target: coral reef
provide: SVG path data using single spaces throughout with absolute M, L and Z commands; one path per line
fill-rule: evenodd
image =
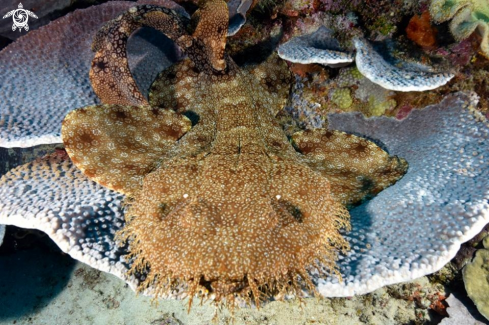
M 321 128 L 325 126 L 326 117 L 320 103 L 314 100 L 316 96 L 313 95 L 308 87 L 298 78 L 296 78 L 296 83 L 292 86 L 290 99 L 284 109 L 282 125 L 288 136 L 289 136 L 298 131 L 305 129 Z M 287 116 L 292 117 L 292 120 L 287 119 Z
M 257 4 L 258 0 L 229 0 L 228 3 L 229 17 L 228 36 L 235 35 L 246 22 L 246 14 L 251 8 Z
M 468 295 L 474 302 L 481 314 L 489 320 L 489 241 L 489 235 L 483 241 L 484 249 L 479 249 L 476 253 L 471 263 L 465 266 L 463 270 L 463 277 L 466 290 Z
M 421 91 L 434 89 L 447 83 L 455 74 L 447 72 L 441 73 L 435 73 L 412 67 L 409 69 L 401 69 L 385 60 L 381 55 L 374 51 L 372 45 L 366 40 L 360 37 L 354 38 L 354 43 L 357 51 L 355 60 L 358 70 L 369 79 L 387 89 L 402 91 Z
M 0 74 L 0 98 L 4 99 L 0 113 L 0 147 L 29 147 L 41 144 L 62 142 L 60 134 L 61 123 L 66 113 L 75 108 L 98 103 L 98 99 L 91 88 L 87 72 L 90 68 L 91 60 L 93 56 L 90 45 L 101 24 L 116 17 L 122 10 L 126 10 L 134 3 L 124 2 L 110 2 L 99 6 L 95 6 L 69 14 L 39 30 L 32 31 L 23 37 L 22 42 L 16 42 L 0 52 L 0 60 L 6 73 Z M 170 41 L 160 35 L 142 30 L 132 37 L 128 45 L 129 65 L 136 76 L 136 82 L 145 95 L 158 72 L 169 66 L 176 57 L 167 49 L 173 47 Z M 186 11 L 170 1 L 159 1 L 182 14 Z M 32 116 L 40 116 L 34 122 Z M 152 1 L 142 1 L 139 3 L 147 3 Z M 19 61 L 20 56 L 23 60 Z
M 288 104 L 285 110 L 305 129 L 321 127 L 326 122 L 328 113 L 339 111 L 350 112 L 356 111 L 361 112 L 366 116 L 378 116 L 386 114 L 395 114 L 394 108 L 397 106 L 396 93 L 386 89 L 372 82 L 366 78 L 354 67 L 341 68 L 338 75 L 333 78 L 328 78 L 328 75 L 323 75 L 321 71 L 313 71 L 304 78 L 296 77 L 296 82 L 292 90 L 292 95 Z
M 352 62 L 354 57 L 352 53 L 345 52 L 336 39 L 332 38 L 332 31 L 321 25 L 314 33 L 296 37 L 279 47 L 278 52 L 279 56 L 284 59 L 292 62 L 304 64 L 315 63 L 334 66 L 340 64 Z
M 349 88 L 340 88 L 333 90 L 331 93 L 331 101 L 341 109 L 347 111 L 349 107 L 350 108 L 353 103 L 353 98 L 352 100 L 351 92 Z
M 340 15 L 349 12 L 353 12 L 361 19 L 366 30 L 371 35 L 367 35 L 373 39 L 381 39 L 392 35 L 397 30 L 397 26 L 406 12 L 409 12 L 413 5 L 411 1 L 387 1 L 383 0 L 375 1 L 371 1 L 366 4 L 365 2 L 356 0 L 352 1 L 344 0 L 319 0 L 320 6 L 318 6 L 317 11 L 324 11 L 336 15 Z
M 390 152 L 407 158 L 409 169 L 406 175 L 392 187 L 360 206 L 350 210 L 352 230 L 348 237 L 353 249 L 345 258 L 340 260 L 339 265 L 346 283 L 336 283 L 333 279 L 319 280 L 319 291 L 328 296 L 361 294 L 386 284 L 398 282 L 433 272 L 441 268 L 456 254 L 461 244 L 476 235 L 488 222 L 486 192 L 488 171 L 485 167 L 486 156 L 484 143 L 489 139 L 489 130 L 486 119 L 474 109 L 477 103 L 461 93 L 449 97 L 440 103 L 420 110 L 415 110 L 402 121 L 383 117 L 366 119 L 360 114 L 329 114 L 329 128 L 362 134 L 383 143 Z M 414 238 L 403 233 L 408 228 L 418 233 Z M 461 225 L 460 215 L 471 225 Z M 376 279 L 371 275 L 378 272 L 381 276 Z
M 485 0 L 432 0 L 430 7 L 430 12 L 433 20 L 438 23 L 444 22 L 452 19 L 450 23 L 450 30 L 456 40 L 460 41 L 469 37 L 477 28 L 482 37 L 482 40 L 480 46 L 482 54 L 489 59 L 489 3 Z
M 379 116 L 384 115 L 385 112 L 394 108 L 397 104 L 393 97 L 393 92 L 382 87 L 366 78 L 355 68 L 346 68 L 341 71 L 339 75 L 335 80 L 338 86 L 353 89 L 353 96 L 357 103 L 352 107 L 351 112 L 353 110 L 362 112 L 366 116 Z
M 358 69 L 363 75 L 373 82 L 389 90 L 404 91 L 422 91 L 434 89 L 446 84 L 449 80 L 453 78 L 454 74 L 449 72 L 437 73 L 421 69 L 412 65 L 407 68 L 402 67 L 402 64 L 393 64 L 384 59 L 373 47 L 366 39 L 360 36 L 356 36 L 352 38 L 356 51 L 355 62 Z M 352 61 L 352 54 L 347 51 L 342 50 L 338 43 L 332 36 L 332 32 L 323 26 L 313 33 L 293 38 L 279 47 L 278 53 L 282 58 L 293 62 L 304 63 L 317 63 L 335 66 L 344 65 Z
M 357 115 L 348 115 L 343 122 L 336 114 L 331 117 L 332 124 L 374 140 L 390 152 L 408 157 L 411 167 L 405 179 L 382 192 L 372 200 L 352 209 L 352 232 L 342 233 L 352 249 L 337 261 L 344 282 L 311 273 L 314 285 L 323 295 L 346 296 L 367 292 L 390 283 L 409 280 L 437 270 L 451 258 L 462 242 L 474 235 L 487 221 L 487 173 L 481 166 L 487 162 L 486 142 L 488 135 L 485 118 L 472 111 L 477 102 L 466 93 L 457 93 L 446 97 L 444 101 L 419 112 L 413 108 L 436 102 L 446 93 L 457 90 L 476 89 L 481 95 L 487 85 L 484 76 L 488 73 L 479 59 L 474 66 L 470 39 L 446 54 L 448 59 L 469 66 L 457 76 L 456 84 L 446 86 L 443 90 L 426 93 L 396 93 L 391 99 L 388 91 L 378 92 L 378 87 L 373 98 L 382 102 L 392 99 L 402 106 L 398 111 L 402 121 L 380 118 L 365 120 Z M 112 2 L 107 4 L 76 12 L 24 37 L 0 53 L 0 58 L 5 65 L 0 95 L 7 100 L 1 103 L 0 141 L 3 146 L 19 145 L 29 146 L 46 141 L 58 142 L 61 121 L 66 112 L 80 106 L 97 106 L 102 111 L 94 113 L 94 108 L 84 110 L 106 121 L 116 121 L 136 128 L 142 125 L 137 120 L 144 110 L 136 107 L 98 105 L 98 100 L 90 88 L 86 73 L 90 66 L 89 44 L 100 24 L 114 18 L 135 3 Z M 77 168 L 67 156 L 61 152 L 10 171 L 0 182 L 0 223 L 39 228 L 49 234 L 64 251 L 96 268 L 118 275 L 133 287 L 140 285 L 146 272 L 136 278 L 127 278 L 126 271 L 132 266 L 123 259 L 128 247 L 116 246 L 115 233 L 125 226 L 123 211 L 132 201 L 122 195 L 94 183 Z M 348 87 L 342 81 L 343 71 L 348 72 L 348 82 L 353 84 L 350 94 L 353 110 L 360 101 L 355 92 L 368 94 L 368 86 L 357 88 L 366 79 L 352 68 L 337 70 L 322 67 L 317 71 L 301 68 L 305 77 L 317 72 L 323 80 L 331 75 L 332 81 L 323 88 L 308 89 L 311 83 L 302 84 L 293 96 L 302 91 L 297 101 L 302 127 L 322 125 L 335 90 Z M 174 137 L 191 135 L 206 120 L 184 109 L 196 95 L 213 97 L 214 91 L 204 93 L 187 85 L 189 66 L 180 64 L 162 73 L 160 86 L 152 89 L 150 101 L 178 111 L 167 115 L 175 117 L 177 131 Z M 135 50 L 128 44 L 129 59 L 129 66 L 144 100 L 157 71 L 171 63 L 161 64 L 164 52 L 142 36 Z M 233 99 L 244 97 L 244 89 L 253 88 L 252 94 L 270 94 L 268 87 L 288 89 L 289 82 L 283 82 L 276 78 L 259 79 L 270 70 L 244 67 L 242 73 L 256 72 L 247 85 L 239 87 L 239 93 Z M 239 44 L 252 43 L 264 36 L 270 28 L 255 28 L 245 24 L 236 36 Z M 389 23 L 384 26 L 388 36 L 392 34 L 402 6 L 379 13 Z M 350 29 L 357 14 L 350 14 L 336 14 L 335 21 Z M 162 167 L 151 159 L 142 159 L 145 165 L 154 165 L 132 175 L 144 183 L 142 174 Z M 144 143 L 137 143 L 138 131 L 130 127 L 129 133 L 135 136 L 119 147 L 138 145 L 137 150 L 148 150 Z M 274 114 L 285 99 L 286 94 L 269 97 Z M 297 24 L 306 20 L 301 12 L 318 16 L 315 5 L 301 8 Z M 108 157 L 116 160 L 117 169 L 125 173 L 136 168 L 117 162 L 127 157 Z M 188 295 L 188 288 L 180 286 L 168 296 L 182 298 Z M 358 21 L 364 22 L 369 5 L 358 4 Z M 159 181 L 171 180 L 172 173 L 155 173 L 151 177 Z M 381 37 L 382 25 L 370 30 L 369 40 Z M 106 184 L 115 188 L 135 186 L 114 182 L 113 174 Z M 211 282 L 202 281 L 200 289 L 208 293 L 212 289 Z M 186 218 L 184 225 L 204 222 L 208 219 Z M 387 5 L 387 1 L 379 1 L 370 15 Z M 94 164 L 96 157 L 87 155 L 86 168 Z M 257 80 L 267 89 L 254 90 L 253 82 Z M 273 24 L 273 30 L 278 31 L 282 25 L 279 18 Z M 192 122 L 193 127 L 187 131 L 188 120 L 176 114 L 182 113 Z M 475 68 L 481 72 L 463 81 Z M 21 65 L 14 61 L 18 56 L 25 58 Z M 272 152 L 271 159 L 281 158 L 280 153 Z M 227 289 L 214 282 L 223 295 Z M 163 141 L 166 145 L 176 141 L 170 137 Z M 85 149 L 98 144 L 94 138 Z M 174 173 L 175 178 L 186 171 L 180 169 Z M 206 214 L 207 205 L 203 208 L 195 213 Z M 427 306 L 426 302 L 417 295 L 416 300 Z M 206 139 L 197 137 L 194 143 L 200 143 Z M 310 95 L 323 96 L 323 102 Z M 110 174 L 111 170 L 101 168 L 102 172 Z M 159 212 L 165 212 L 165 206 L 159 206 Z M 183 16 L 182 8 L 173 7 Z M 149 49 L 150 56 L 141 55 Z M 103 158 L 107 150 L 98 153 Z M 333 5 L 341 1 L 327 1 Z M 130 38 L 138 41 L 138 34 Z M 118 81 L 116 75 L 108 79 Z M 115 152 L 122 155 L 124 150 Z

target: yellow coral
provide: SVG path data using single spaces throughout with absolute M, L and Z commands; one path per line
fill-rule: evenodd
M 353 100 L 351 96 L 351 93 L 350 89 L 346 88 L 339 88 L 334 91 L 331 98 L 332 102 L 337 105 L 340 109 L 345 110 L 346 110 L 352 106 Z

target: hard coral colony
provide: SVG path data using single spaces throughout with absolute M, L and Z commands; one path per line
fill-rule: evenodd
M 465 241 L 487 223 L 487 127 L 469 111 L 477 103 L 474 97 L 459 93 L 448 97 L 440 104 L 412 114 L 401 122 L 382 118 L 366 120 L 356 114 L 331 115 L 330 126 L 379 140 L 391 153 L 407 159 L 410 169 L 402 158 L 393 157 L 369 140 L 339 131 L 321 129 L 298 132 L 289 141 L 274 117 L 287 100 L 290 76 L 286 65 L 273 55 L 260 65 L 239 66 L 225 53 L 226 33 L 238 27 L 228 28 L 228 9 L 223 1 L 207 1 L 190 20 L 176 7 L 140 6 L 116 2 L 99 6 L 114 16 L 123 9 L 130 9 L 105 25 L 96 35 L 93 47 L 96 52 L 90 72 L 92 86 L 103 104 L 80 108 L 68 114 L 63 123 L 62 135 L 70 159 L 60 153 L 14 169 L 0 180 L 0 222 L 25 227 L 35 227 L 47 232 L 65 252 L 94 266 L 116 274 L 154 295 L 169 296 L 182 286 L 190 297 L 199 292 L 230 304 L 237 298 L 258 303 L 263 296 L 291 292 L 299 294 L 302 286 L 330 297 L 366 293 L 386 284 L 412 279 L 440 268 Z M 150 26 L 164 33 L 184 51 L 188 58 L 162 72 L 152 85 L 148 102 L 130 73 L 125 45 L 130 34 L 140 26 Z M 407 74 L 382 60 L 365 39 L 358 38 L 356 63 L 368 77 L 389 86 L 433 88 L 448 81 L 453 75 L 416 72 L 407 75 L 420 82 L 402 79 Z M 50 118 L 44 130 L 2 112 L 2 144 L 32 145 L 38 141 L 59 142 L 59 124 L 48 130 Z M 292 53 L 315 53 L 306 37 L 292 45 Z M 119 239 L 128 241 L 130 251 L 114 246 L 113 231 L 117 230 Z M 345 276 L 342 285 L 324 275 L 336 270 Z M 128 265 L 133 275 L 146 274 L 142 283 L 124 273 Z M 347 209 L 378 193 L 377 197 L 351 210 L 350 222 Z M 338 253 L 350 246 L 350 251 L 334 266 Z M 380 67 L 389 72 L 386 79 L 374 72 Z M 242 25 L 239 1 L 232 1 L 240 17 L 238 26 Z M 28 42 L 30 34 L 23 41 L 12 44 L 11 50 Z M 0 56 L 9 61 L 11 52 L 2 51 Z M 342 237 L 340 229 L 348 229 L 351 222 L 351 232 Z M 123 221 L 122 196 L 127 204 Z M 120 252 L 131 257 L 121 263 Z M 86 176 L 104 186 L 91 182 Z
M 215 0 L 206 2 L 194 15 L 199 21 L 191 36 L 185 32 L 187 21 L 170 10 L 152 6 L 134 7 L 102 28 L 94 44 L 95 54 L 90 75 L 94 89 L 105 105 L 92 106 L 72 111 L 64 120 L 62 130 L 64 144 L 72 162 L 94 181 L 128 196 L 129 207 L 126 212 L 126 225 L 118 236 L 128 241 L 133 262 L 131 272 L 148 272 L 147 278 L 139 288 L 153 287 L 155 295 L 168 294 L 178 286 L 185 285 L 191 297 L 198 291 L 213 294 L 217 301 L 233 301 L 236 296 L 248 300 L 251 295 L 257 305 L 263 294 L 300 292 L 300 284 L 315 291 L 307 272 L 316 269 L 322 273 L 325 269 L 334 270 L 336 254 L 348 246 L 338 229 L 348 228 L 348 213 L 345 206 L 359 202 L 367 195 L 376 193 L 395 182 L 405 171 L 408 165 L 400 158 L 390 157 L 372 142 L 337 131 L 317 131 L 294 135 L 295 150 L 273 117 L 286 101 L 290 76 L 286 65 L 273 57 L 260 65 L 240 69 L 224 51 L 228 26 L 228 11 L 225 1 Z M 162 73 L 152 85 L 149 104 L 137 89 L 128 69 L 123 40 L 143 24 L 167 34 L 189 57 Z M 346 174 L 339 169 L 348 162 L 354 172 Z M 187 113 L 199 118 L 192 128 Z
M 486 0 L 433 0 L 430 5 L 430 12 L 433 20 L 438 23 L 444 22 L 450 20 L 450 30 L 454 37 L 459 41 L 467 38 L 477 29 L 482 37 L 481 46 L 481 53 L 487 58 L 489 58 L 489 2 Z

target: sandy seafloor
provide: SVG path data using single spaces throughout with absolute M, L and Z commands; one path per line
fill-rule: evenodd
M 64 325 L 87 324 L 119 325 L 144 324 L 158 325 L 241 324 L 262 324 L 291 325 L 314 324 L 439 324 L 445 317 L 431 308 L 432 297 L 439 294 L 444 297 L 451 294 L 460 299 L 474 319 L 456 324 L 489 324 L 487 320 L 479 314 L 471 300 L 467 297 L 459 271 L 454 271 L 449 265 L 433 276 L 420 278 L 414 281 L 385 287 L 366 295 L 347 298 L 310 298 L 301 300 L 275 301 L 266 303 L 259 309 L 249 307 L 235 310 L 233 315 L 227 310 L 216 311 L 215 307 L 208 303 L 201 304 L 195 300 L 191 312 L 187 311 L 188 301 L 158 300 L 157 304 L 150 298 L 136 294 L 122 281 L 114 276 L 101 272 L 75 260 L 60 251 L 50 239 L 36 231 L 22 231 L 13 227 L 8 227 L 5 242 L 0 248 L 0 324 L 49 324 Z M 10 151 L 0 147 L 0 174 L 22 162 L 17 161 L 4 164 Z M 53 149 L 41 148 L 30 157 L 23 157 L 22 164 Z M 4 45 L 5 39 L 0 38 L 0 50 Z
M 70 325 L 81 324 L 119 325 L 146 324 L 150 325 L 257 324 L 293 325 L 312 324 L 438 324 L 443 318 L 428 308 L 429 300 L 414 298 L 418 295 L 427 297 L 429 294 L 450 292 L 463 301 L 477 321 L 467 320 L 466 324 L 487 324 L 460 287 L 456 280 L 446 287 L 431 282 L 426 276 L 415 281 L 381 288 L 370 294 L 348 298 L 322 299 L 312 298 L 297 300 L 268 302 L 259 309 L 247 307 L 236 310 L 233 318 L 227 310 L 220 311 L 215 319 L 215 307 L 209 304 L 200 305 L 196 300 L 189 314 L 187 310 L 187 301 L 159 300 L 156 305 L 151 298 L 135 294 L 125 283 L 114 276 L 98 271 L 63 254 L 47 237 L 38 232 L 19 231 L 11 227 L 4 246 L 0 251 L 0 324 Z

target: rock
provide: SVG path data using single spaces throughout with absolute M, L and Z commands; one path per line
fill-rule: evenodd
M 443 319 L 440 325 L 461 325 L 465 324 L 478 325 L 483 325 L 484 323 L 475 319 L 465 305 L 458 299 L 452 294 L 445 300 L 449 305 L 447 310 L 449 317 Z

